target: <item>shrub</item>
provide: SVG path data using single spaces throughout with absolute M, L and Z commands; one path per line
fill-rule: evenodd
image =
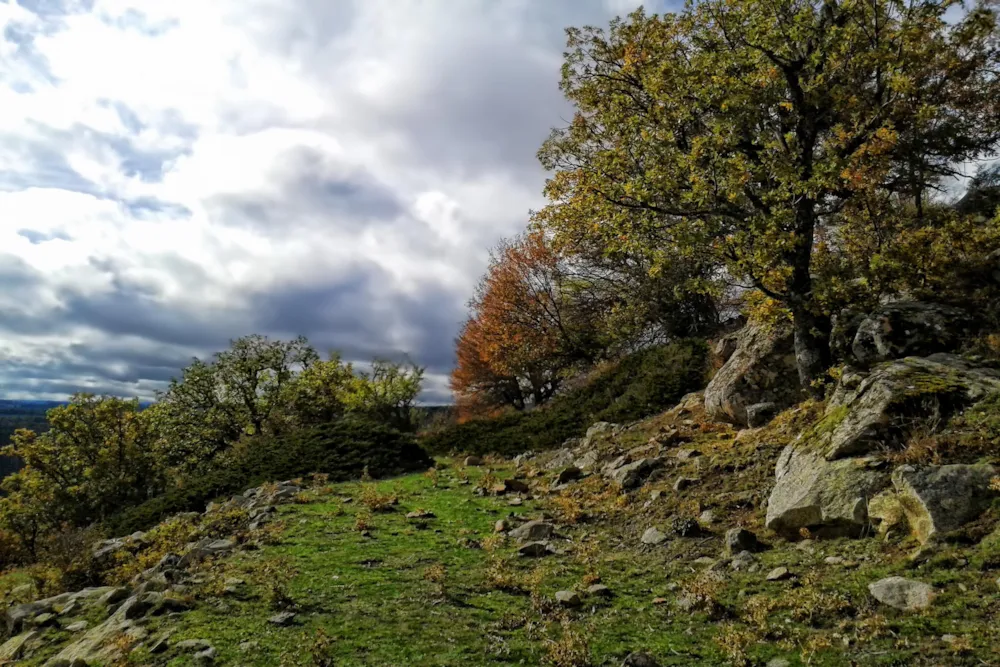
M 583 435 L 591 424 L 598 421 L 627 422 L 650 416 L 674 405 L 685 393 L 699 389 L 704 383 L 707 366 L 707 347 L 702 340 L 686 339 L 668 345 L 650 348 L 634 353 L 598 373 L 584 384 L 553 398 L 549 404 L 528 412 L 506 413 L 494 418 L 476 419 L 424 434 L 422 444 L 429 451 L 436 453 L 467 452 L 477 454 L 493 453 L 509 455 L 531 450 L 537 451 L 559 447 L 568 439 Z
M 183 485 L 137 506 L 127 509 L 105 522 L 106 532 L 119 535 L 146 529 L 172 514 L 188 511 L 201 511 L 209 500 L 269 481 L 293 478 L 313 473 L 328 474 L 331 481 L 345 481 L 357 478 L 366 467 L 373 476 L 382 477 L 427 468 L 431 461 L 411 436 L 379 423 L 356 417 L 319 426 L 298 430 L 283 436 L 254 438 L 252 445 L 240 453 L 240 460 L 215 466 L 204 473 L 187 479 Z

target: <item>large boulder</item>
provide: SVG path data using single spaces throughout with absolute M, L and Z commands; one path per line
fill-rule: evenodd
M 924 356 L 940 352 L 949 352 L 956 349 L 972 328 L 973 320 L 967 312 L 961 309 L 941 304 L 909 301 L 886 304 L 866 316 L 858 325 L 851 347 L 854 357 L 864 365 L 911 356 Z
M 784 322 L 772 325 L 749 324 L 740 331 L 736 348 L 705 389 L 704 396 L 705 410 L 711 418 L 744 426 L 748 424 L 747 407 L 757 404 L 772 403 L 777 410 L 790 406 L 800 398 L 801 390 L 795 357 L 792 328 Z
M 922 542 L 927 542 L 932 536 L 956 530 L 966 523 L 975 519 L 990 505 L 995 494 L 990 488 L 990 481 L 998 472 L 993 466 L 984 465 L 902 466 L 893 472 L 892 481 L 897 493 L 898 500 L 916 537 Z
M 877 462 L 866 459 L 851 459 L 828 461 L 822 455 L 803 446 L 789 445 L 780 454 L 776 468 L 776 484 L 767 503 L 766 527 L 791 538 L 797 536 L 803 528 L 820 537 L 855 536 L 862 534 L 869 527 L 868 500 L 891 483 L 889 475 L 871 467 Z
M 935 354 L 925 358 L 910 357 L 880 364 L 868 374 L 846 373 L 839 384 L 827 408 L 825 418 L 810 437 L 828 460 L 866 454 L 877 448 L 900 441 L 905 435 L 905 428 L 913 426 L 915 419 L 928 420 L 932 415 L 939 418 L 946 417 L 956 410 L 971 404 L 1000 389 L 1000 372 L 993 369 L 974 367 L 958 356 L 947 354 Z

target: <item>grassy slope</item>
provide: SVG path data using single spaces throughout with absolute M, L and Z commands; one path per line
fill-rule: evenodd
M 595 477 L 557 494 L 546 489 L 550 473 L 529 477 L 540 498 L 512 508 L 505 497 L 479 497 L 472 492 L 483 470 L 444 461 L 436 481 L 419 473 L 377 484 L 381 493 L 397 493 L 400 503 L 389 512 L 370 514 L 371 537 L 356 530 L 358 516 L 368 517 L 359 483 L 343 483 L 309 493 L 308 502 L 280 508 L 285 531 L 278 544 L 242 553 L 209 568 L 194 611 L 153 620 L 152 635 L 172 627 L 175 639 L 208 639 L 219 651 L 219 665 L 403 665 L 540 664 L 550 657 L 585 650 L 592 665 L 618 665 L 629 651 L 648 650 L 664 665 L 760 664 L 780 655 L 795 665 L 996 665 L 1000 638 L 997 570 L 980 567 L 982 547 L 974 544 L 946 546 L 925 564 L 915 568 L 906 557 L 916 546 L 905 538 L 785 543 L 765 534 L 775 547 L 761 554 L 757 572 L 734 572 L 726 566 L 721 584 L 706 578 L 697 556 L 719 556 L 724 529 L 738 524 L 761 530 L 761 500 L 770 489 L 774 460 L 781 447 L 813 413 L 806 409 L 780 417 L 771 429 L 737 439 L 726 426 L 702 426 L 698 415 L 667 413 L 620 437 L 620 446 L 643 444 L 662 428 L 675 425 L 704 456 L 672 465 L 665 475 L 626 497 Z M 563 554 L 534 560 L 515 557 L 516 544 L 491 538 L 495 521 L 511 513 L 553 517 L 567 539 L 556 542 Z M 908 615 L 878 606 L 867 593 L 867 584 L 893 573 L 929 582 L 942 590 L 932 609 Z M 671 540 L 658 548 L 641 546 L 638 536 L 651 524 L 665 530 L 673 516 L 696 516 L 706 508 L 716 513 L 716 520 L 701 536 Z M 276 609 L 266 602 L 272 583 L 286 577 L 299 614 L 296 626 L 281 628 L 266 623 Z M 585 588 L 597 577 L 615 593 L 611 600 L 588 599 L 580 610 L 562 611 L 551 603 L 556 590 Z M 140 650 L 131 655 L 132 664 L 192 664 L 191 658 L 173 653 L 152 657 Z M 495 590 L 489 572 L 499 561 L 507 577 L 521 581 L 522 591 Z M 234 576 L 250 582 L 239 596 L 220 594 L 217 583 Z M 778 565 L 790 568 L 796 580 L 767 582 L 764 574 Z M 672 492 L 672 481 L 679 475 L 702 479 L 683 493 Z M 444 595 L 426 574 L 439 564 L 445 566 Z M 694 593 L 702 602 L 691 611 L 680 611 L 675 602 Z M 404 516 L 415 509 L 431 510 L 437 516 L 422 523 Z M 492 461 L 492 471 L 503 478 L 513 472 L 509 462 Z M 653 489 L 665 492 L 658 501 L 646 503 Z M 957 645 L 940 640 L 945 633 L 959 637 Z M 826 564 L 832 554 L 844 558 L 845 564 Z M 320 629 L 328 639 L 325 650 L 318 645 Z M 42 664 L 42 654 L 24 664 Z

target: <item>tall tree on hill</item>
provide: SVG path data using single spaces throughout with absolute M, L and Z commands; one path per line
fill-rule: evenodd
M 486 406 L 511 405 L 518 409 L 546 402 L 561 383 L 563 371 L 577 363 L 593 359 L 602 346 L 592 322 L 593 314 L 587 311 L 588 302 L 574 297 L 574 291 L 579 287 L 540 233 L 531 233 L 499 244 L 470 304 L 472 315 L 457 340 L 458 365 L 451 378 L 452 388 L 465 403 Z
M 675 15 L 648 16 L 640 10 L 604 29 L 570 29 L 561 88 L 578 109 L 569 127 L 554 131 L 538 154 L 544 166 L 554 172 L 545 189 L 551 204 L 535 214 L 536 222 L 561 237 L 591 234 L 612 250 L 650 243 L 669 245 L 668 257 L 677 253 L 704 258 L 787 307 L 794 321 L 796 355 L 801 379 L 806 387 L 829 367 L 830 313 L 817 294 L 813 262 L 819 236 L 835 240 L 837 226 L 875 224 L 888 215 L 922 216 L 930 194 L 958 163 L 994 154 L 1000 140 L 1000 68 L 994 12 L 977 5 L 955 23 L 944 20 L 954 1 L 850 0 L 704 0 Z

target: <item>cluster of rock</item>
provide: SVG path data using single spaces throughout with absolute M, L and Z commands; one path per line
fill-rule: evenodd
M 868 314 L 844 313 L 837 319 L 833 340 L 835 351 L 848 360 L 822 421 L 781 453 L 776 466 L 776 483 L 767 505 L 766 526 L 791 538 L 805 531 L 820 537 L 866 534 L 874 523 L 903 516 L 921 541 L 958 528 L 977 517 L 991 502 L 990 480 L 998 474 L 991 465 L 942 465 L 903 466 L 893 471 L 884 453 L 902 446 L 914 427 L 932 430 L 931 420 L 940 420 L 1000 390 L 1000 371 L 978 365 L 953 353 L 973 325 L 973 319 L 962 310 L 939 304 L 900 302 L 887 304 Z M 719 349 L 732 348 L 730 356 L 705 391 L 705 409 L 711 417 L 740 425 L 759 426 L 778 410 L 789 407 L 802 396 L 794 363 L 792 332 L 782 324 L 770 328 L 748 325 Z
M 58 625 L 78 636 L 45 663 L 45 667 L 85 667 L 89 665 L 113 664 L 122 658 L 122 652 L 144 643 L 151 653 L 162 653 L 170 649 L 191 654 L 197 662 L 204 664 L 213 662 L 217 651 L 203 640 L 186 640 L 171 646 L 168 635 L 151 638 L 142 621 L 149 617 L 182 613 L 190 607 L 190 589 L 201 581 L 189 568 L 196 563 L 225 555 L 242 546 L 233 538 L 206 537 L 188 544 L 178 553 L 166 553 L 156 564 L 135 576 L 127 586 L 90 588 L 9 607 L 6 612 L 6 631 L 9 638 L 0 648 L 0 662 L 20 660 L 45 642 L 44 629 Z M 211 504 L 203 514 L 193 512 L 174 516 L 172 520 L 197 522 L 219 511 L 240 508 L 247 511 L 248 529 L 255 530 L 264 526 L 276 513 L 276 505 L 292 501 L 303 489 L 290 482 L 250 489 L 219 505 Z M 126 537 L 102 541 L 93 547 L 95 562 L 108 564 L 121 551 L 137 552 L 149 545 L 145 533 L 138 532 Z M 92 627 L 84 620 L 74 620 L 83 615 L 92 616 L 95 610 L 103 610 L 106 619 Z

